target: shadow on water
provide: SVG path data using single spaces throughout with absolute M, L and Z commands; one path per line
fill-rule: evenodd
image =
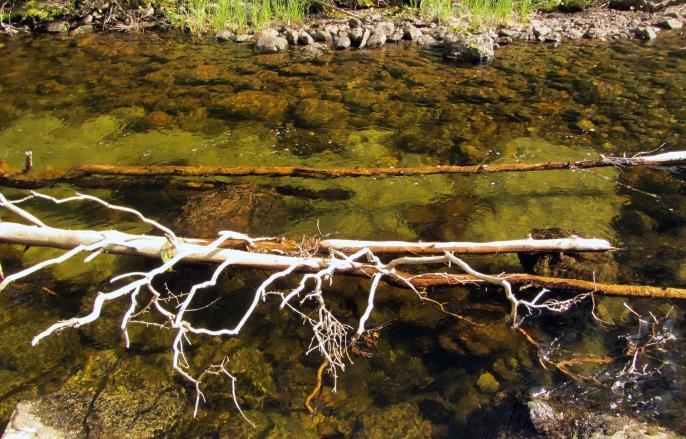
M 652 150 L 665 142 L 670 149 L 684 149 L 686 59 L 678 54 L 684 38 L 670 34 L 654 43 L 568 44 L 559 47 L 519 45 L 501 50 L 493 66 L 470 68 L 448 66 L 408 45 L 371 52 L 348 52 L 310 62 L 295 61 L 287 55 L 254 57 L 247 49 L 173 36 L 92 36 L 9 40 L 0 49 L 0 159 L 18 167 L 26 149 L 32 149 L 38 169 L 74 166 L 79 163 L 354 166 L 408 166 L 443 163 L 468 164 L 572 159 Z M 625 367 L 626 335 L 641 331 L 636 317 L 624 304 L 644 316 L 670 314 L 661 327 L 681 340 L 685 326 L 681 303 L 599 297 L 563 316 L 532 316 L 526 326 L 542 342 L 538 351 L 564 359 L 574 354 L 622 357 L 613 363 L 582 369 L 608 387 L 579 382 L 541 367 L 536 350 L 506 324 L 507 303 L 494 291 L 440 290 L 435 299 L 449 303 L 450 310 L 484 324 L 478 327 L 449 316 L 404 291 L 382 287 L 371 323 L 383 326 L 371 359 L 357 358 L 339 378 L 335 394 L 328 376 L 312 417 L 303 408 L 304 397 L 312 390 L 321 358 L 304 354 L 311 336 L 299 320 L 266 303 L 238 339 L 195 339 L 188 358 L 194 368 L 231 357 L 230 367 L 239 379 L 239 401 L 259 427 L 253 430 L 234 412 L 227 381 L 211 386 L 197 421 L 191 421 L 190 389 L 169 371 L 169 333 L 141 327 L 132 328 L 132 349 L 125 351 L 117 327 L 127 304 L 111 304 L 98 322 L 51 338 L 30 349 L 30 338 L 55 321 L 85 312 L 109 275 L 152 263 L 104 255 L 86 268 L 71 262 L 13 286 L 0 299 L 0 426 L 7 422 L 16 402 L 54 392 L 94 389 L 113 399 L 117 388 L 154 389 L 156 405 L 177 416 L 173 435 L 197 437 L 348 437 L 453 437 L 473 433 L 481 411 L 505 392 L 536 392 L 544 389 L 603 411 L 634 413 L 686 434 L 681 417 L 686 381 L 684 352 L 671 348 L 644 363 L 661 373 L 620 382 L 615 377 Z M 207 193 L 93 190 L 94 194 L 134 207 L 175 227 L 180 234 L 213 237 L 218 230 L 233 229 L 256 235 L 312 236 L 320 231 L 340 237 L 422 240 L 486 240 L 524 238 L 533 228 L 558 227 L 612 240 L 625 249 L 615 254 L 615 271 L 600 273 L 622 282 L 686 286 L 684 259 L 686 191 L 683 173 L 646 169 L 600 171 L 317 181 L 255 178 L 237 179 L 229 190 Z M 218 287 L 205 293 L 193 318 L 215 329 L 235 322 L 266 273 L 239 271 L 224 275 Z M 37 203 L 30 206 L 52 225 L 73 228 L 100 227 L 113 223 L 130 232 L 149 232 L 131 218 L 93 208 L 59 209 Z M 327 292 L 338 316 L 353 323 L 366 306 L 366 281 L 338 279 Z M 1 261 L 6 274 L 56 253 L 51 250 L 3 247 Z M 210 268 L 184 266 L 164 276 L 178 291 L 207 276 Z M 520 267 L 515 257 L 474 259 L 475 266 L 497 272 Z M 48 190 L 58 196 L 75 189 L 61 186 Z

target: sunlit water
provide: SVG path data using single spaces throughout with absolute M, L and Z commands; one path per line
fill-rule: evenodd
M 400 166 L 565 160 L 647 151 L 665 144 L 667 149 L 686 149 L 686 58 L 683 37 L 672 33 L 652 43 L 525 45 L 502 49 L 491 67 L 456 67 L 408 45 L 376 51 L 346 52 L 307 63 L 286 55 L 255 56 L 246 48 L 165 35 L 97 35 L 6 40 L 0 51 L 0 160 L 21 167 L 25 150 L 32 150 L 37 169 L 62 168 L 84 163 L 353 166 Z M 435 292 L 452 310 L 488 325 L 474 328 L 441 313 L 405 291 L 382 287 L 372 323 L 385 325 L 371 359 L 356 358 L 339 379 L 336 394 L 328 377 L 314 417 L 306 414 L 302 402 L 312 388 L 320 357 L 304 355 L 310 335 L 299 321 L 266 304 L 238 340 L 198 341 L 191 364 L 198 367 L 230 354 L 239 383 L 239 399 L 259 428 L 251 430 L 233 410 L 225 382 L 212 387 L 198 421 L 191 421 L 190 399 L 177 435 L 272 435 L 400 437 L 446 437 L 470 431 L 469 417 L 495 397 L 475 383 L 485 372 L 494 375 L 500 391 L 545 389 L 568 394 L 602 409 L 638 414 L 684 432 L 681 416 L 686 383 L 684 353 L 662 352 L 648 365 L 662 372 L 613 391 L 577 382 L 542 369 L 532 348 L 503 321 L 507 305 L 497 294 L 450 290 Z M 673 170 L 611 170 L 498 175 L 342 179 L 322 181 L 256 178 L 234 179 L 243 186 L 232 195 L 150 190 L 88 192 L 135 207 L 178 228 L 181 233 L 209 237 L 229 227 L 256 235 L 310 236 L 320 233 L 349 238 L 390 238 L 412 240 L 486 240 L 523 238 L 534 228 L 558 227 L 608 239 L 625 249 L 614 256 L 622 265 L 615 273 L 597 273 L 624 282 L 686 287 L 683 174 Z M 106 256 L 86 267 L 71 263 L 41 274 L 0 296 L 0 426 L 6 422 L 16 402 L 69 386 L 107 354 L 150 365 L 147 375 L 184 387 L 169 371 L 168 334 L 137 328 L 132 350 L 124 351 L 117 320 L 127 304 L 114 305 L 100 323 L 53 337 L 35 348 L 28 347 L 31 337 L 54 321 L 87 311 L 103 281 L 112 273 L 140 268 L 140 261 Z M 637 319 L 622 303 L 643 314 L 663 315 L 673 306 L 665 328 L 683 336 L 684 318 L 680 302 L 596 298 L 597 312 L 614 327 L 591 319 L 588 305 L 564 317 L 532 317 L 527 324 L 555 354 L 618 355 L 627 347 L 617 337 L 637 329 Z M 205 305 L 222 298 L 195 316 L 215 327 L 231 325 L 264 273 L 239 273 L 203 299 Z M 116 225 L 123 230 L 149 232 L 131 218 L 80 205 L 70 209 L 31 204 L 50 224 L 79 229 Z M 342 317 L 354 321 L 365 308 L 367 282 L 341 278 L 331 288 L 331 299 Z M 1 260 L 6 273 L 56 253 L 42 249 L 8 248 Z M 520 269 L 515 257 L 472 259 L 478 267 L 496 272 Z M 620 358 L 614 365 L 583 370 L 609 385 L 626 360 Z M 182 282 L 208 274 L 204 270 L 185 268 L 168 276 Z M 62 196 L 79 189 L 61 186 L 47 191 Z

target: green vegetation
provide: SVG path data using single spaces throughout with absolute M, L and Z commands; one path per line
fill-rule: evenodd
M 54 19 L 58 17 L 74 13 L 76 9 L 75 2 L 70 0 L 66 1 L 55 1 L 30 0 L 23 2 L 15 2 L 12 6 L 6 5 L 0 10 L 0 21 L 33 20 L 41 21 Z
M 290 24 L 297 24 L 304 20 L 309 4 L 309 0 L 170 0 L 166 0 L 163 5 L 168 16 L 173 25 L 197 34 L 209 31 L 214 31 L 228 27 L 235 31 L 242 31 L 249 27 L 256 28 L 263 28 L 274 22 Z
M 242 32 L 251 29 L 261 29 L 277 23 L 296 26 L 304 21 L 310 9 L 311 0 L 121 0 L 120 5 L 125 9 L 135 9 L 149 6 L 160 7 L 173 27 L 189 31 L 194 34 L 201 34 L 229 28 L 236 32 Z M 476 28 L 523 21 L 534 11 L 550 11 L 554 10 L 575 11 L 585 9 L 592 0 L 392 0 L 383 4 L 378 0 L 331 0 L 334 4 L 355 9 L 386 5 L 404 14 L 417 14 L 425 19 L 446 21 L 451 17 L 464 17 Z M 20 22 L 37 23 L 61 18 L 80 17 L 87 11 L 74 0 L 29 0 L 15 2 L 12 9 L 0 8 L 0 22 Z
M 463 16 L 468 17 L 470 22 L 477 26 L 482 25 L 496 25 L 524 19 L 532 12 L 537 9 L 531 0 L 465 0 L 455 3 L 451 0 L 420 0 L 422 1 L 412 0 L 411 5 L 423 18 L 444 20 L 452 16 Z M 568 0 L 572 1 L 583 1 L 581 0 Z

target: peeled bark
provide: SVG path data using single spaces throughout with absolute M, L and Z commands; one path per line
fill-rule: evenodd
M 0 222 L 0 242 L 58 248 L 71 250 L 80 246 L 86 247 L 108 240 L 109 244 L 101 248 L 107 253 L 134 255 L 160 259 L 169 246 L 167 237 L 143 235 L 132 235 L 115 231 L 68 230 L 49 227 L 29 226 L 16 223 Z M 222 248 L 214 250 L 203 250 L 206 242 L 202 240 L 181 240 L 176 245 L 176 253 L 190 253 L 183 260 L 187 262 L 205 262 L 219 264 L 231 260 L 231 266 L 272 270 L 284 270 L 294 266 L 297 271 L 316 272 L 329 267 L 330 259 L 325 257 L 301 257 Z M 594 293 L 618 296 L 650 297 L 680 299 L 686 299 L 686 289 L 633 285 L 620 285 L 599 283 L 574 279 L 554 278 L 525 274 L 502 274 L 499 278 L 504 278 L 513 285 L 532 285 L 557 290 Z M 485 284 L 482 279 L 470 275 L 446 273 L 412 274 L 395 271 L 396 278 L 386 276 L 384 280 L 399 287 L 407 288 L 411 285 L 418 289 L 453 286 L 471 286 Z M 357 262 L 339 264 L 334 273 L 368 277 L 376 272 Z M 439 256 L 422 258 L 427 265 L 446 262 Z

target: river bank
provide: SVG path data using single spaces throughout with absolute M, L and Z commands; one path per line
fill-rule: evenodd
M 337 8 L 330 13 L 321 12 L 310 16 L 301 24 L 281 24 L 258 29 L 226 27 L 215 34 L 218 41 L 251 45 L 257 54 L 263 54 L 293 51 L 298 58 L 307 59 L 316 58 L 328 52 L 355 49 L 377 49 L 389 44 L 398 44 L 406 40 L 421 49 L 441 52 L 446 59 L 458 62 L 489 62 L 493 60 L 495 49 L 520 41 L 535 42 L 557 45 L 564 41 L 587 39 L 606 41 L 625 39 L 654 40 L 663 30 L 680 32 L 686 17 L 686 3 L 678 1 L 653 3 L 642 0 L 614 0 L 608 3 L 573 12 L 539 12 L 517 20 L 509 20 L 505 23 L 487 25 L 467 16 L 428 20 L 411 9 L 390 8 L 355 10 L 345 10 Z M 84 3 L 67 16 L 46 20 L 33 20 L 32 24 L 12 25 L 7 23 L 0 25 L 0 34 L 39 33 L 79 35 L 99 31 L 137 32 L 168 31 L 173 28 L 171 20 L 162 8 L 144 7 L 123 9 L 107 2 Z

